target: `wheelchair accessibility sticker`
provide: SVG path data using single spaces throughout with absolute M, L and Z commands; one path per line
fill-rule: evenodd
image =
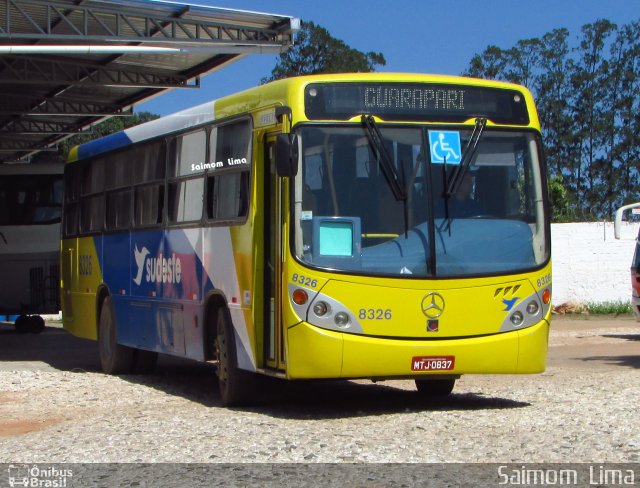
M 452 164 L 456 165 L 461 163 L 462 155 L 460 136 L 459 132 L 455 131 L 435 131 L 429 130 L 429 139 L 431 158 L 432 163 L 439 164 Z

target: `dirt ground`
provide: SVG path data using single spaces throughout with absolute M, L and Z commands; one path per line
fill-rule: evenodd
M 154 375 L 113 377 L 101 374 L 96 343 L 70 336 L 58 324 L 49 323 L 42 335 L 17 334 L 11 324 L 0 324 L 0 459 L 28 462 L 313 462 L 479 462 L 502 460 L 510 462 L 590 462 L 604 459 L 613 462 L 639 462 L 640 449 L 634 405 L 638 397 L 637 372 L 640 367 L 640 325 L 631 317 L 553 316 L 546 373 L 539 375 L 463 375 L 450 398 L 431 404 L 415 393 L 413 381 L 397 380 L 373 384 L 369 381 L 343 382 L 284 382 L 267 393 L 273 396 L 256 408 L 226 409 L 221 406 L 212 366 L 163 356 Z

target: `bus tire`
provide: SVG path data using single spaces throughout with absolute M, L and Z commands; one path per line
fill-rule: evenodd
M 99 322 L 98 339 L 98 346 L 101 366 L 103 371 L 108 374 L 123 374 L 132 372 L 135 349 L 121 345 L 117 343 L 117 329 L 113 313 L 111 297 L 106 297 L 102 305 Z
M 451 394 L 455 384 L 456 379 L 416 379 L 415 382 L 418 393 L 421 395 L 429 397 L 443 397 Z
M 219 306 L 216 316 L 216 331 L 215 348 L 218 361 L 217 371 L 218 383 L 222 404 L 224 407 L 238 406 L 249 403 L 252 400 L 251 396 L 254 391 L 253 385 L 255 374 L 239 369 L 237 365 L 237 359 L 235 339 L 235 335 L 230 321 L 227 317 L 226 309 Z
M 132 367 L 132 374 L 148 374 L 152 373 L 155 369 L 157 364 L 158 358 L 158 353 L 156 352 L 136 349 L 134 353 L 134 357 Z
M 29 332 L 30 331 L 29 322 L 29 317 L 25 315 L 21 315 L 16 318 L 15 323 L 14 322 L 16 332 L 20 334 L 25 334 Z
M 41 316 L 37 315 L 33 315 L 28 317 L 27 324 L 30 332 L 34 334 L 39 334 L 44 331 L 45 327 L 45 321 Z

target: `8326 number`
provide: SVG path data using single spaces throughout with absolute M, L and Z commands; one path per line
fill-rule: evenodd
M 301 285 L 313 288 L 316 288 L 318 283 L 317 284 L 317 279 L 315 279 L 294 273 L 291 279 L 292 281 Z
M 358 314 L 358 318 L 361 320 L 391 320 L 393 315 L 391 309 L 382 309 L 364 308 L 360 308 Z

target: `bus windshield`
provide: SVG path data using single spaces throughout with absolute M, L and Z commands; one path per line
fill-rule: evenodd
M 443 277 L 485 275 L 518 272 L 542 265 L 549 259 L 549 243 L 545 221 L 543 173 L 538 135 L 534 132 L 485 128 L 480 137 L 469 144 L 474 127 L 380 126 L 381 143 L 393 166 L 393 179 L 379 160 L 380 148 L 376 148 L 365 127 L 351 125 L 303 126 L 297 129 L 302 151 L 301 166 L 294 184 L 294 250 L 298 259 L 307 265 L 355 274 L 394 276 Z M 472 145 L 467 164 L 460 164 L 466 147 Z M 393 190 L 399 182 L 403 192 Z
M 62 174 L 57 175 L 39 174 L 25 174 L 21 175 L 5 175 L 0 180 L 0 225 L 38 225 L 58 223 L 61 221 L 62 210 L 63 182 Z

